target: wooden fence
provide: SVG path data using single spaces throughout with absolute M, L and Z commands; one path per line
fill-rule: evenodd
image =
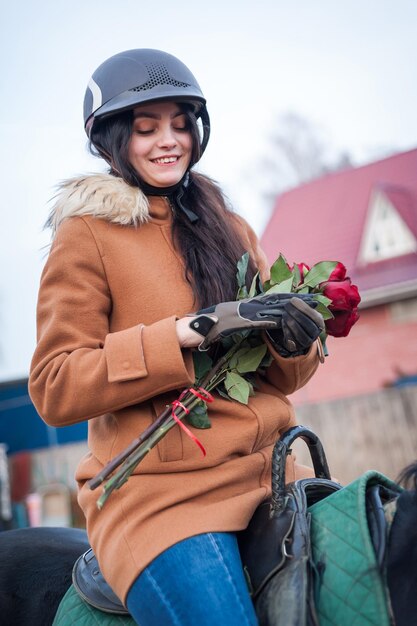
M 417 385 L 407 387 L 385 389 L 373 394 L 354 397 L 317 404 L 299 406 L 296 410 L 298 422 L 312 429 L 320 438 L 324 446 L 332 475 L 345 484 L 369 469 L 376 469 L 394 480 L 405 466 L 417 459 Z M 304 442 L 296 442 L 294 450 L 300 463 L 311 464 Z

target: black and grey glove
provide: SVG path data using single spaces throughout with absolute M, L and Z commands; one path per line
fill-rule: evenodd
M 314 309 L 318 304 L 310 294 L 269 294 L 232 302 L 224 302 L 196 313 L 197 317 L 190 322 L 190 327 L 204 338 L 199 347 L 200 350 L 205 350 L 212 344 L 222 338 L 242 330 L 266 329 L 274 345 L 280 353 L 285 356 L 301 354 L 308 348 L 324 329 L 323 317 Z
M 317 306 L 317 301 L 313 300 L 313 304 L 304 300 L 292 297 L 284 306 L 285 312 L 282 318 L 281 328 L 266 331 L 274 347 L 280 355 L 285 357 L 305 354 L 313 343 L 325 328 L 324 320 L 321 314 L 313 308 Z

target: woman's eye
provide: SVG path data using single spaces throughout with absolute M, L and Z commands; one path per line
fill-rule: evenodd
M 190 130 L 189 129 L 189 123 L 187 117 L 184 115 L 180 115 L 178 116 L 177 116 L 173 124 L 173 129 L 176 131 L 182 132 Z
M 144 135 L 148 135 L 152 133 L 154 129 L 142 129 L 138 128 L 134 130 L 137 134 Z

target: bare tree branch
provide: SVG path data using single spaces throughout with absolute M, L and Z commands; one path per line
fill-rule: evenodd
M 348 151 L 336 151 L 331 147 L 321 131 L 310 121 L 294 112 L 288 112 L 278 118 L 277 123 L 270 136 L 268 156 L 261 159 L 260 167 L 264 181 L 263 196 L 269 201 L 283 191 L 287 189 L 312 180 L 328 173 L 352 167 L 351 157 Z

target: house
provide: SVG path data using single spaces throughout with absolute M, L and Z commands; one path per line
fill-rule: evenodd
M 347 338 L 328 338 L 329 356 L 310 383 L 293 397 L 295 403 L 317 402 L 373 392 L 384 387 L 411 381 L 417 382 L 417 148 L 364 166 L 330 174 L 291 190 L 279 196 L 261 242 L 271 264 L 281 251 L 289 263 L 304 262 L 311 265 L 321 260 L 338 260 L 346 266 L 353 283 L 357 285 L 361 295 L 360 318 Z

